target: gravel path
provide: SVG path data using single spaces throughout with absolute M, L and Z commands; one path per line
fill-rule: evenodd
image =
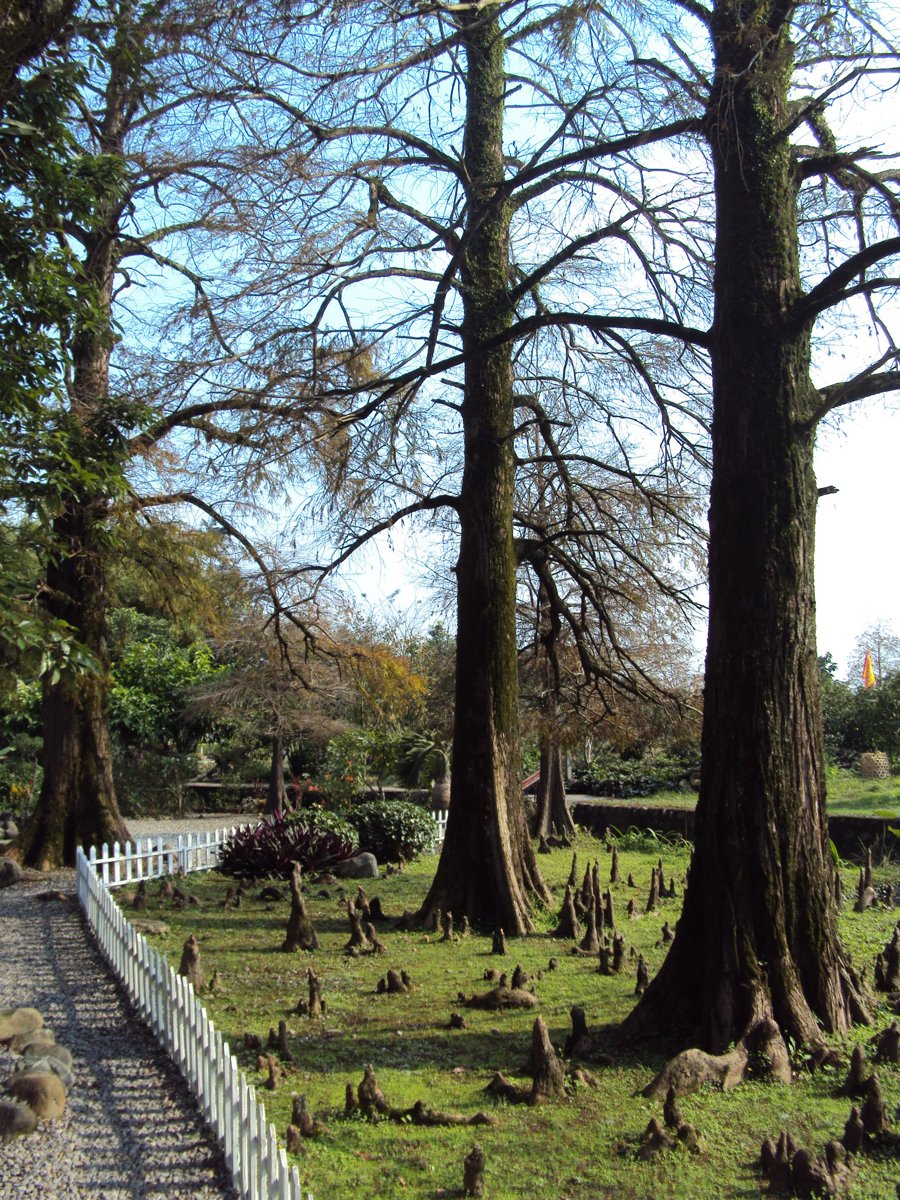
M 38 1008 L 60 1042 L 73 1052 L 75 1080 L 63 1118 L 40 1126 L 34 1135 L 0 1143 L 0 1200 L 121 1200 L 165 1197 L 169 1200 L 234 1200 L 221 1155 L 179 1073 L 144 1025 L 135 1017 L 95 947 L 74 896 L 74 871 L 47 876 L 40 884 L 23 883 L 0 891 L 0 1008 L 27 1005 Z M 72 893 L 69 900 L 40 901 L 32 898 L 49 887 Z M 0 1081 L 8 1076 L 15 1057 L 0 1050 Z
M 132 838 L 144 838 L 150 836 L 196 832 L 203 832 L 255 822 L 259 819 L 256 814 L 238 813 L 222 813 L 213 815 L 149 818 L 130 818 L 125 821 Z

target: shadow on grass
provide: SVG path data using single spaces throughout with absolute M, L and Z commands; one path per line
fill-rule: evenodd
M 376 1071 L 410 1070 L 425 1074 L 460 1069 L 467 1073 L 500 1073 L 518 1079 L 528 1078 L 527 1061 L 531 1051 L 533 1014 L 496 1014 L 515 1016 L 520 1021 L 516 1028 L 467 1029 L 451 1031 L 447 1023 L 424 1024 L 406 1021 L 402 1012 L 397 1011 L 394 1028 L 360 1028 L 358 1037 L 348 1031 L 338 1033 L 327 1027 L 326 1018 L 308 1019 L 297 1014 L 295 1008 L 286 1008 L 278 1015 L 288 1023 L 288 1046 L 299 1069 L 351 1076 L 360 1075 L 366 1064 L 371 1063 Z M 617 1024 L 589 1028 L 596 1047 L 588 1057 L 570 1060 L 570 1067 L 582 1066 L 599 1075 L 609 1071 L 639 1074 L 641 1086 L 650 1081 L 681 1045 L 669 1039 L 648 1038 L 638 1042 L 621 1043 Z M 560 1055 L 572 1026 L 557 1020 L 547 1020 L 551 1041 Z M 231 1043 L 243 1065 L 254 1070 L 259 1052 L 242 1049 L 239 1037 Z M 389 1004 L 387 997 L 377 997 L 379 1002 Z M 263 1054 L 268 1053 L 264 1038 Z

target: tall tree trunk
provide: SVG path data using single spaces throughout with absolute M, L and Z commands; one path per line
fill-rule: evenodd
M 662 969 L 624 1026 L 628 1034 L 688 1026 L 712 1050 L 722 1049 L 763 1017 L 772 1016 L 784 1034 L 806 1043 L 817 1041 L 821 1030 L 840 1032 L 867 1015 L 837 937 L 832 858 L 828 846 L 816 643 L 813 565 L 817 491 L 813 468 L 815 392 L 810 380 L 810 327 L 793 328 L 789 314 L 800 296 L 795 178 L 788 140 L 787 95 L 792 66 L 787 7 L 749 9 L 735 0 L 718 0 L 713 27 L 717 70 L 707 124 L 715 176 L 717 219 L 713 348 L 713 478 L 710 504 L 709 633 L 706 664 L 701 786 L 696 818 L 696 846 L 677 935 Z
M 561 750 L 558 741 L 549 736 L 542 739 L 540 754 L 540 773 L 537 792 L 537 816 L 535 826 L 535 835 L 547 837 L 554 833 L 564 837 L 574 836 L 575 826 L 567 803 Z
M 284 779 L 284 746 L 282 734 L 279 730 L 272 735 L 271 744 L 271 759 L 266 801 L 264 807 L 264 814 L 282 813 L 287 806 L 287 792 Z
M 105 574 L 102 549 L 96 545 L 106 504 L 70 501 L 54 524 L 55 541 L 66 549 L 48 568 L 45 606 L 52 617 L 69 623 L 77 640 L 91 652 L 99 664 L 98 673 L 45 674 L 42 687 L 43 753 L 43 781 L 34 814 L 22 833 L 20 844 L 25 864 L 44 870 L 75 863 L 76 846 L 127 841 L 128 834 L 117 805 L 112 770 L 112 750 L 107 718 L 107 676 L 105 614 Z
M 537 790 L 537 811 L 534 831 L 536 836 L 549 837 L 553 832 L 566 837 L 575 836 L 575 826 L 567 804 L 561 751 L 558 736 L 559 702 L 561 686 L 557 649 L 561 633 L 561 619 L 550 604 L 546 586 L 543 580 L 539 583 L 537 596 L 538 636 L 542 657 L 543 683 L 540 705 L 541 714 L 540 773 Z
M 112 753 L 107 714 L 106 581 L 105 556 L 108 552 L 108 520 L 110 500 L 121 478 L 120 435 L 109 399 L 109 364 L 113 337 L 111 329 L 112 292 L 117 260 L 117 209 L 112 204 L 107 214 L 97 213 L 97 228 L 90 240 L 83 265 L 84 280 L 93 287 L 93 304 L 77 325 L 72 344 L 72 379 L 66 436 L 71 437 L 79 469 L 99 484 L 86 488 L 77 474 L 70 491 L 64 496 L 53 529 L 53 547 L 47 571 L 45 604 L 51 616 L 69 624 L 76 639 L 91 652 L 99 665 L 98 673 L 44 675 L 42 707 L 44 779 L 35 811 L 20 841 L 25 863 L 44 869 L 74 864 L 76 846 L 127 840 L 128 835 L 117 804 L 112 771 Z M 109 152 L 122 152 L 116 129 L 110 129 L 103 148 Z M 64 484 L 66 467 L 62 464 L 56 469 Z
M 500 926 L 509 934 L 531 931 L 530 899 L 547 897 L 527 831 L 520 779 L 515 599 L 517 561 L 513 543 L 514 431 L 513 373 L 509 346 L 489 347 L 489 339 L 507 329 L 513 316 L 508 296 L 510 208 L 498 191 L 503 179 L 504 44 L 497 19 L 483 10 L 460 18 L 467 61 L 467 104 L 464 161 L 468 182 L 466 245 L 461 271 L 464 313 L 462 335 L 466 364 L 462 410 L 465 462 L 459 502 L 460 546 L 457 568 L 458 625 L 452 796 L 446 835 L 435 879 L 421 910 L 423 917 L 438 908 L 483 927 Z

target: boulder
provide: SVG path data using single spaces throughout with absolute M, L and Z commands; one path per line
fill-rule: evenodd
M 30 1033 L 43 1027 L 44 1022 L 41 1014 L 35 1008 L 22 1007 L 15 1009 L 8 1009 L 0 1010 L 0 1043 L 9 1041 L 18 1034 Z
M 14 1098 L 28 1105 L 39 1120 L 51 1120 L 60 1117 L 65 1110 L 66 1092 L 63 1082 L 57 1075 L 31 1069 L 13 1077 L 7 1084 L 8 1091 Z
M 31 1055 L 23 1057 L 16 1066 L 16 1074 L 54 1075 L 60 1080 L 66 1091 L 70 1090 L 74 1083 L 74 1076 L 71 1067 L 56 1057 Z
M 18 862 L 11 858 L 5 856 L 0 858 L 0 888 L 4 888 L 18 883 L 22 881 L 24 877 L 24 872 Z
M 38 1042 L 31 1042 L 21 1050 L 23 1060 L 36 1059 L 53 1060 L 62 1064 L 67 1070 L 71 1070 L 73 1063 L 73 1056 L 68 1048 L 57 1043 Z
M 169 926 L 165 921 L 146 918 L 142 918 L 132 921 L 133 928 L 138 932 L 147 935 L 161 935 L 169 932 Z
M 29 1134 L 35 1131 L 37 1123 L 37 1117 L 34 1111 L 26 1104 L 15 1101 L 5 1100 L 0 1100 L 0 1141 L 17 1136 Z
M 345 860 L 332 868 L 333 874 L 345 878 L 363 879 L 379 877 L 379 869 L 377 861 L 374 855 L 368 852 L 364 852 L 356 856 Z
M 55 1044 L 55 1037 L 52 1031 L 45 1026 L 37 1029 L 17 1034 L 9 1040 L 9 1049 L 18 1054 L 24 1053 L 29 1045 L 40 1046 L 42 1053 L 44 1047 Z

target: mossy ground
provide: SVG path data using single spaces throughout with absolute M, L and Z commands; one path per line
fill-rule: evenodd
M 214 873 L 190 876 L 183 884 L 203 905 L 176 911 L 152 895 L 149 915 L 168 921 L 170 933 L 153 939 L 176 964 L 186 935 L 197 933 L 206 980 L 217 969 L 221 989 L 203 1000 L 264 1099 L 268 1115 L 283 1135 L 289 1121 L 292 1092 L 307 1094 L 310 1109 L 327 1127 L 320 1139 L 309 1140 L 297 1166 L 314 1200 L 338 1200 L 459 1194 L 463 1158 L 477 1141 L 486 1155 L 486 1195 L 492 1200 L 598 1200 L 685 1200 L 757 1196 L 761 1187 L 755 1161 L 762 1138 L 788 1128 L 799 1142 L 819 1150 L 842 1130 L 850 1102 L 831 1098 L 840 1073 L 800 1071 L 791 1087 L 752 1080 L 727 1095 L 710 1089 L 681 1100 L 684 1117 L 701 1131 L 702 1154 L 677 1150 L 644 1164 L 634 1157 L 636 1139 L 661 1106 L 636 1095 L 673 1049 L 662 1042 L 617 1048 L 612 1027 L 602 1041 L 614 1064 L 594 1068 L 599 1088 L 580 1087 L 567 1101 L 541 1107 L 495 1106 L 481 1092 L 496 1069 L 520 1081 L 534 1017 L 542 1014 L 558 1047 L 570 1030 L 569 1007 L 583 1005 L 591 1031 L 614 1026 L 634 1005 L 634 962 L 621 977 L 601 977 L 593 960 L 572 956 L 569 945 L 542 933 L 510 941 L 507 958 L 492 956 L 490 938 L 474 935 L 443 944 L 435 935 L 381 929 L 388 953 L 354 959 L 343 954 L 349 933 L 340 887 L 309 885 L 308 905 L 322 945 L 317 953 L 281 953 L 288 900 L 267 909 L 254 886 L 239 912 L 221 907 L 229 880 Z M 619 853 L 622 878 L 633 872 L 637 886 L 614 885 L 617 925 L 656 971 L 665 953 L 659 941 L 663 921 L 676 922 L 688 858 L 685 846 L 664 849 L 664 867 L 678 882 L 679 899 L 661 901 L 658 912 L 629 920 L 624 909 L 632 896 L 643 913 L 656 854 L 634 849 Z M 498 1119 L 491 1128 L 424 1128 L 343 1117 L 345 1082 L 358 1082 L 370 1061 L 391 1104 L 408 1107 L 420 1097 L 437 1109 L 467 1114 L 490 1109 Z M 456 995 L 487 991 L 484 972 L 495 967 L 511 972 L 517 963 L 534 976 L 539 1005 L 533 1012 L 491 1013 L 461 1008 Z M 245 1030 L 263 1036 L 282 1019 L 287 1020 L 294 1063 L 275 1092 L 268 1092 L 253 1055 L 241 1049 Z M 846 902 L 841 932 L 855 962 L 868 967 L 897 920 L 893 911 L 881 908 L 854 915 Z M 396 875 L 367 884 L 391 916 L 416 907 L 434 874 L 435 858 L 423 858 Z M 900 1159 L 888 1151 L 858 1160 L 849 1196 L 857 1200 L 892 1200 L 900 1173 Z M 306 996 L 306 966 L 320 975 L 327 1014 L 313 1021 L 294 1014 L 298 999 Z M 540 859 L 541 870 L 560 901 L 572 854 L 557 851 Z M 407 996 L 377 996 L 376 983 L 389 967 L 407 969 L 414 988 Z M 578 846 L 579 875 L 595 856 L 605 885 L 610 865 L 602 844 L 581 835 Z M 900 1069 L 879 1069 L 891 1113 L 900 1101 Z M 463 1011 L 469 1028 L 452 1032 L 445 1026 L 452 1011 Z M 540 930 L 553 928 L 555 911 L 537 914 Z M 892 1016 L 881 1008 L 874 1028 L 883 1029 Z M 856 871 L 845 871 L 846 894 L 851 897 Z M 866 1041 L 874 1030 L 863 1029 L 855 1036 Z

